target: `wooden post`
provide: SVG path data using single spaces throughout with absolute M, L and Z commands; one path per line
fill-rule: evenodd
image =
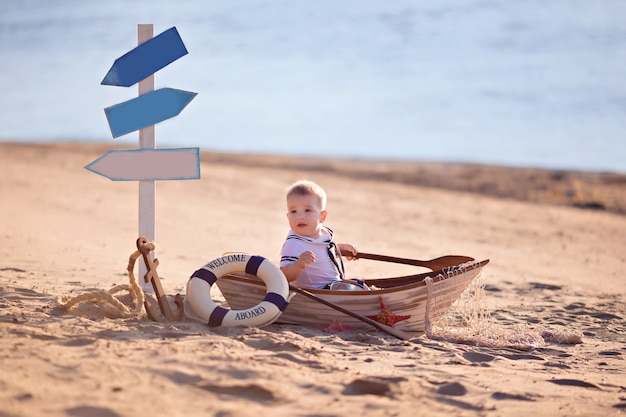
M 138 46 L 116 60 L 102 81 L 102 85 L 122 86 L 129 87 L 138 83 L 138 97 L 104 109 L 113 138 L 138 130 L 139 150 L 121 150 L 108 152 L 84 168 L 113 180 L 137 180 L 139 185 L 138 214 L 138 234 L 148 242 L 155 242 L 156 180 L 200 179 L 199 148 L 156 150 L 155 137 L 155 124 L 178 115 L 197 94 L 192 92 L 166 88 L 154 91 L 154 73 L 188 53 L 175 27 L 169 29 L 155 37 L 153 24 L 137 24 Z M 156 285 L 160 288 L 159 292 L 163 293 L 158 276 L 145 265 L 152 264 L 156 267 L 156 256 L 149 251 L 144 258 L 145 262 L 139 265 L 140 282 L 145 293 L 154 293 Z M 162 293 L 159 302 L 166 298 Z
M 144 236 L 150 241 L 155 241 L 155 213 L 156 185 L 154 180 L 139 181 L 139 198 L 138 223 L 139 225 L 138 236 Z M 150 126 L 139 130 L 139 149 L 155 149 L 155 125 Z M 154 34 L 153 24 L 138 24 L 138 45 L 153 38 Z M 138 96 L 153 91 L 154 91 L 154 75 L 151 75 L 138 83 Z M 145 282 L 143 278 L 148 272 L 144 263 L 140 263 L 139 270 L 140 281 L 144 292 L 153 292 L 153 288 L 150 282 Z

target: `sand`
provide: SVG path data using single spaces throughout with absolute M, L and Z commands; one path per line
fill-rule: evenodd
M 521 169 L 461 164 L 399 163 L 203 153 L 202 180 L 158 182 L 156 202 L 156 250 L 163 287 L 168 294 L 184 293 L 186 281 L 193 271 L 226 251 L 246 251 L 276 260 L 287 230 L 283 193 L 292 181 L 306 177 L 321 184 L 329 194 L 327 225 L 334 229 L 338 241 L 354 243 L 361 251 L 421 259 L 456 253 L 490 261 L 483 271 L 486 306 L 497 329 L 534 328 L 550 332 L 573 332 L 583 335 L 582 343 L 564 344 L 547 339 L 539 346 L 520 349 L 461 343 L 419 334 L 405 342 L 369 328 L 330 333 L 318 328 L 278 324 L 260 328 L 213 328 L 191 321 L 159 324 L 143 316 L 125 319 L 108 317 L 101 305 L 86 303 L 66 312 L 58 308 L 58 299 L 129 282 L 125 268 L 138 236 L 137 182 L 112 182 L 82 168 L 109 149 L 110 145 L 61 143 L 29 145 L 0 142 L 0 416 L 262 416 L 427 416 L 614 415 L 626 412 L 626 302 L 626 215 L 626 175 Z M 375 277 L 407 272 L 410 268 L 361 260 L 346 263 L 352 276 Z

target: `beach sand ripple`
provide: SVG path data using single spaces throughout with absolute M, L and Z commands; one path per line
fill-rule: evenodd
M 157 196 L 157 251 L 164 288 L 168 294 L 184 293 L 186 279 L 200 266 L 226 251 L 239 250 L 275 258 L 286 232 L 283 196 L 286 185 L 299 178 L 315 179 L 330 192 L 328 223 L 342 240 L 355 242 L 363 251 L 426 259 L 446 254 L 462 254 L 491 260 L 483 272 L 486 308 L 498 329 L 523 329 L 540 334 L 542 345 L 512 347 L 456 341 L 419 334 L 405 342 L 373 329 L 359 328 L 330 333 L 318 328 L 279 324 L 258 328 L 212 328 L 197 322 L 156 323 L 143 316 L 119 319 L 108 316 L 101 304 L 82 303 L 67 311 L 58 308 L 58 298 L 127 283 L 126 266 L 137 237 L 137 183 L 113 183 L 82 169 L 109 147 L 94 145 L 20 145 L 0 143 L 0 187 L 7 198 L 0 199 L 0 416 L 135 416 L 139 415 L 292 416 L 413 416 L 420 413 L 432 416 L 614 415 L 626 409 L 625 321 L 626 219 L 618 210 L 589 210 L 554 201 L 473 192 L 477 188 L 489 188 L 478 180 L 499 181 L 501 170 L 487 167 L 448 167 L 461 184 L 475 184 L 463 191 L 403 179 L 405 166 L 399 166 L 398 181 L 392 179 L 393 165 L 371 165 L 374 173 L 365 175 L 362 166 L 326 161 L 334 170 L 323 170 L 313 161 L 286 160 L 283 166 L 270 157 L 203 155 L 202 181 L 159 182 Z M 361 260 L 345 265 L 356 276 L 388 276 L 407 272 L 406 266 L 380 265 Z M 529 171 L 523 174 L 540 178 L 556 191 L 569 174 Z M 607 188 L 605 202 L 614 201 L 611 192 L 615 187 L 624 197 L 626 184 L 617 179 Z M 559 335 L 582 335 L 579 342 L 555 339 Z M 129 296 L 120 295 L 120 301 L 133 304 Z

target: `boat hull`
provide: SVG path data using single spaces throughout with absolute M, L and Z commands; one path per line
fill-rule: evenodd
M 381 312 L 381 300 L 394 315 L 410 317 L 396 323 L 395 327 L 401 330 L 411 332 L 421 332 L 425 330 L 427 314 L 432 322 L 441 318 L 467 287 L 481 272 L 489 260 L 478 262 L 471 262 L 428 273 L 402 277 L 366 280 L 367 284 L 374 289 L 370 291 L 335 291 L 319 289 L 308 289 L 308 291 L 323 299 L 363 316 L 375 316 Z M 276 322 L 312 326 L 324 326 L 339 320 L 343 325 L 361 328 L 369 326 L 361 321 L 307 297 L 294 296 L 288 306 Z M 242 310 L 259 303 L 266 295 L 265 285 L 257 277 L 243 273 L 234 273 L 218 278 L 216 284 L 231 309 Z M 430 277 L 432 281 L 426 279 Z

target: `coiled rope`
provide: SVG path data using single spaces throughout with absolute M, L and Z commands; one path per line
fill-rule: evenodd
M 86 292 L 80 295 L 72 297 L 64 296 L 58 302 L 60 308 L 67 311 L 78 304 L 88 302 L 103 304 L 105 309 L 108 314 L 116 318 L 131 318 L 138 317 L 143 314 L 145 297 L 143 290 L 137 282 L 134 273 L 134 268 L 136 261 L 142 254 L 138 249 L 130 256 L 127 269 L 130 284 L 123 284 L 117 285 L 109 290 L 97 290 Z M 122 291 L 128 291 L 133 301 L 134 306 L 130 308 L 113 295 Z M 154 243 L 148 243 L 146 248 L 151 251 L 155 249 Z

